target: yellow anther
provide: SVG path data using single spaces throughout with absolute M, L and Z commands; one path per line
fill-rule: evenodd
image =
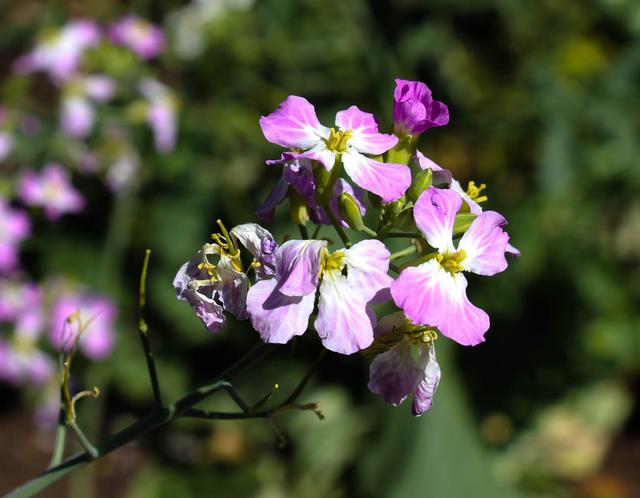
M 488 197 L 485 195 L 480 196 L 480 193 L 486 188 L 486 184 L 482 183 L 478 187 L 473 180 L 468 183 L 467 194 L 468 196 L 477 203 L 481 203 L 487 201 Z
M 326 140 L 326 144 L 328 149 L 335 152 L 340 153 L 344 152 L 346 150 L 348 141 L 353 135 L 352 130 L 341 131 L 339 130 L 337 131 L 331 127 L 329 136 Z
M 466 252 L 461 249 L 453 253 L 448 253 L 444 254 L 440 253 L 436 256 L 436 259 L 444 269 L 450 273 L 454 274 L 460 272 L 464 270 L 462 263 L 466 257 Z
M 322 254 L 321 268 L 321 272 L 336 271 L 334 270 L 341 271 L 344 265 L 344 258 L 346 254 L 345 251 L 336 251 L 330 254 L 325 248 Z
M 434 343 L 438 336 L 436 331 L 433 327 L 419 326 L 413 330 L 405 334 L 413 344 L 418 345 L 430 345 Z

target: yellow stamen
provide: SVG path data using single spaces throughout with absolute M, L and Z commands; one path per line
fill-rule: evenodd
M 353 133 L 352 130 L 341 131 L 339 130 L 337 131 L 331 127 L 329 136 L 326 140 L 326 144 L 328 149 L 335 152 L 339 153 L 343 153 L 346 149 L 348 140 L 352 137 Z
M 330 254 L 325 248 L 322 253 L 321 268 L 321 272 L 337 271 L 341 271 L 344 266 L 344 258 L 346 254 L 345 251 L 336 251 Z
M 452 274 L 460 272 L 464 270 L 462 263 L 466 257 L 466 252 L 461 249 L 453 253 L 449 253 L 443 254 L 441 253 L 437 254 L 436 259 L 445 270 Z
M 477 203 L 481 203 L 487 201 L 488 197 L 485 195 L 480 196 L 480 193 L 486 188 L 486 184 L 482 183 L 478 187 L 473 180 L 468 183 L 467 194 L 468 196 Z

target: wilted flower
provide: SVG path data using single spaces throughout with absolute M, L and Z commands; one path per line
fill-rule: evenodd
M 396 79 L 396 86 L 394 94 L 394 107 L 393 114 L 395 129 L 398 134 L 405 135 L 418 135 L 430 128 L 446 125 L 449 120 L 449 112 L 447 107 L 443 102 L 433 100 L 431 91 L 426 84 L 421 82 Z
M 387 275 L 390 253 L 379 240 L 367 240 L 357 243 L 350 248 L 329 253 L 324 240 L 289 240 L 279 247 L 275 254 L 276 269 L 274 278 L 259 281 L 250 288 L 247 298 L 247 308 L 253 325 L 265 343 L 285 343 L 295 336 L 301 335 L 307 330 L 309 318 L 314 308 L 316 293 L 319 289 L 318 314 L 314 326 L 326 348 L 344 354 L 351 354 L 369 346 L 372 342 L 375 317 L 370 311 L 369 305 L 386 299 L 391 278 Z
M 11 208 L 6 199 L 0 197 L 0 272 L 8 272 L 16 269 L 18 263 L 19 245 L 30 233 L 31 229 L 31 224 L 29 219 L 25 212 L 21 210 Z
M 150 59 L 158 55 L 165 49 L 166 43 L 166 39 L 162 30 L 157 26 L 142 18 L 133 15 L 129 15 L 113 23 L 109 28 L 109 35 L 111 40 L 115 43 L 126 46 L 142 59 Z
M 378 195 L 386 202 L 390 202 L 401 197 L 411 183 L 411 173 L 406 165 L 380 162 L 364 155 L 380 155 L 397 145 L 398 138 L 392 135 L 378 133 L 378 126 L 373 114 L 366 113 L 353 106 L 336 114 L 336 128 L 328 128 L 319 123 L 314 108 L 305 98 L 290 95 L 275 112 L 260 118 L 260 125 L 267 140 L 280 146 L 305 151 L 300 153 L 293 153 L 295 157 L 312 159 L 321 162 L 327 170 L 331 170 L 339 159 L 349 177 L 360 187 Z
M 71 185 L 67 171 L 62 166 L 50 162 L 39 175 L 35 170 L 28 170 L 21 176 L 19 187 L 19 194 L 24 203 L 31 206 L 43 207 L 48 218 L 52 220 L 56 220 L 66 213 L 73 213 L 81 211 L 84 207 L 85 201 L 78 191 Z
M 484 341 L 484 333 L 489 329 L 489 317 L 485 312 L 472 304 L 466 296 L 467 281 L 462 272 L 467 271 L 482 275 L 493 275 L 506 269 L 505 250 L 509 236 L 501 228 L 507 222 L 498 212 L 485 211 L 477 217 L 462 237 L 456 249 L 452 236 L 455 217 L 462 204 L 462 198 L 453 190 L 430 187 L 418 199 L 414 207 L 414 217 L 417 225 L 430 245 L 437 250 L 432 259 L 415 267 L 406 268 L 391 285 L 391 293 L 395 302 L 414 323 L 436 327 L 446 336 L 464 345 L 474 345 Z
M 37 71 L 46 71 L 56 80 L 66 80 L 72 76 L 80 64 L 83 53 L 88 48 L 98 43 L 101 37 L 100 28 L 91 20 L 76 20 L 68 23 L 60 30 L 45 33 L 34 49 L 29 53 L 19 58 L 14 65 L 17 72 L 24 73 L 29 73 Z
M 63 132 L 71 137 L 84 138 L 90 133 L 95 121 L 95 110 L 92 102 L 105 102 L 112 98 L 115 91 L 115 82 L 109 77 L 102 75 L 95 75 L 91 76 L 76 77 L 65 86 L 63 93 L 60 124 Z
M 148 78 L 141 81 L 139 87 L 141 94 L 147 99 L 148 105 L 146 113 L 146 119 L 154 134 L 154 142 L 156 150 L 161 153 L 166 153 L 170 152 L 175 148 L 177 128 L 176 105 L 176 98 L 167 86 L 154 79 Z

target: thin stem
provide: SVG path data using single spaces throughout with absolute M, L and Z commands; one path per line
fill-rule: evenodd
M 421 238 L 423 234 L 416 232 L 406 233 L 402 233 L 393 232 L 385 234 L 384 238 Z
M 65 412 L 63 407 L 61 405 L 59 416 L 56 432 L 54 447 L 51 459 L 49 464 L 49 468 L 53 467 L 57 465 L 61 462 L 64 455 L 64 452 L 66 440 L 66 435 Z
M 393 271 L 398 274 L 400 274 L 401 270 L 401 268 L 396 265 L 392 263 L 390 263 L 389 268 Z
M 365 225 L 362 227 L 362 231 L 368 235 L 372 236 L 373 237 L 378 237 L 378 236 L 377 232 L 376 232 Z
M 75 420 L 70 420 L 66 423 L 73 430 L 76 435 L 78 440 L 82 446 L 89 455 L 93 460 L 99 456 L 99 452 L 97 448 L 89 441 L 80 428 L 76 423 Z
M 311 237 L 311 239 L 317 239 L 318 236 L 322 227 L 322 225 L 320 224 L 318 224 L 315 229 Z
M 300 232 L 301 238 L 306 240 L 310 238 L 309 237 L 308 231 L 306 225 L 300 224 L 298 224 L 298 227 Z
M 392 261 L 396 259 L 411 255 L 416 253 L 418 249 L 417 249 L 416 245 L 412 245 L 404 249 L 398 251 L 391 254 L 390 259 Z
M 163 404 L 155 362 L 151 348 L 148 333 L 148 326 L 145 319 L 146 295 L 146 283 L 149 260 L 151 252 L 148 248 L 145 252 L 139 287 L 139 325 L 138 329 L 139 335 L 146 359 L 149 376 L 154 398 L 154 403 L 156 408 L 161 408 Z
M 333 226 L 337 233 L 340 238 L 347 248 L 351 247 L 351 243 L 343 228 L 338 221 L 329 206 L 325 210 L 329 217 Z

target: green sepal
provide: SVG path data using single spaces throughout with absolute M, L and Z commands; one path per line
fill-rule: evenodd
M 357 231 L 362 231 L 365 226 L 361 215 L 360 208 L 355 198 L 350 193 L 343 193 L 339 195 L 338 203 L 341 215 L 350 227 L 351 228 Z
M 462 235 L 470 226 L 474 220 L 478 216 L 471 213 L 458 213 L 455 218 L 453 230 L 453 236 Z
M 404 209 L 398 213 L 393 222 L 393 226 L 404 232 L 411 232 L 416 230 L 415 221 L 413 215 L 413 206 Z
M 416 201 L 422 192 L 423 192 L 431 186 L 433 182 L 433 174 L 431 169 L 425 169 L 417 172 L 414 177 L 411 185 L 406 194 L 408 198 L 414 202 Z
M 309 213 L 308 208 L 302 196 L 295 190 L 290 188 L 289 191 L 290 216 L 294 224 L 302 225 L 306 225 L 309 220 Z

